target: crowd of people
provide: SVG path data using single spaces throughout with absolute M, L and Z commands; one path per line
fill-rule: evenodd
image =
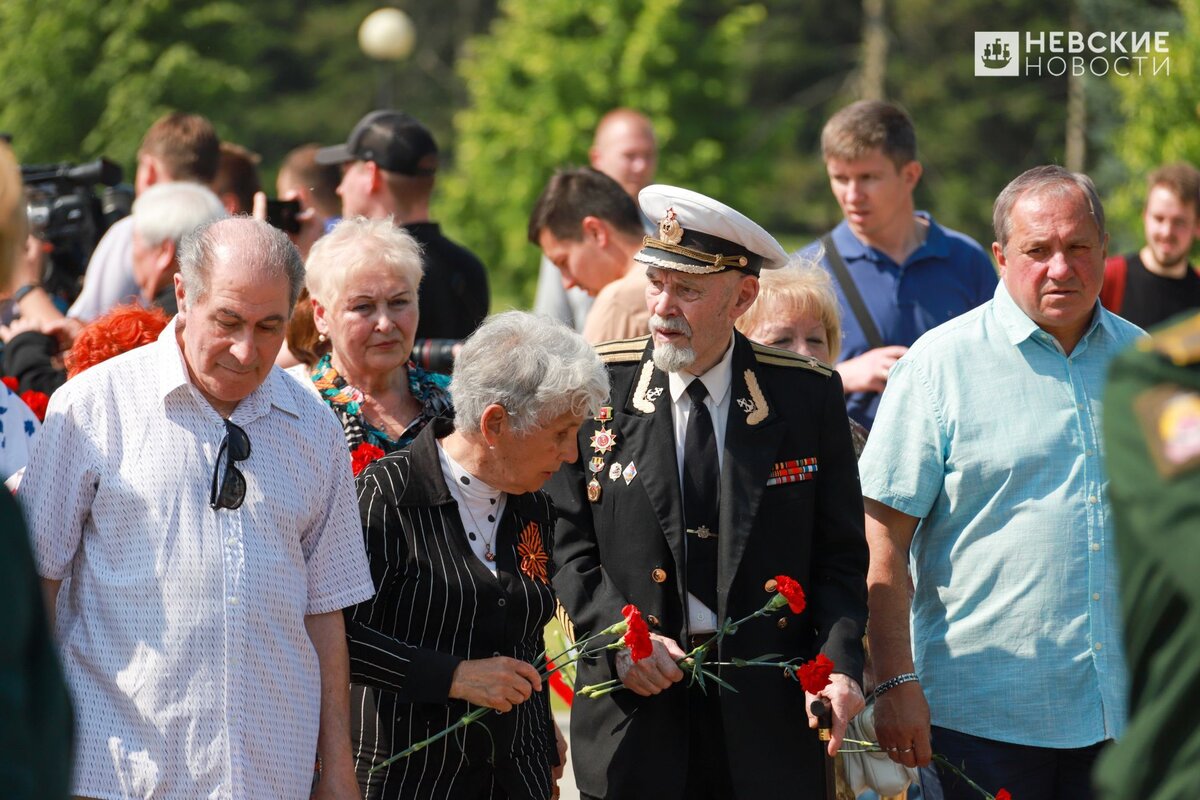
M 432 134 L 411 114 L 381 109 L 362 118 L 342 145 L 297 147 L 280 167 L 275 205 L 262 194 L 257 158 L 195 114 L 171 113 L 153 123 L 139 150 L 132 215 L 112 225 L 94 250 L 77 298 L 58 297 L 41 282 L 47 247 L 28 232 L 16 158 L 0 145 L 0 283 L 7 298 L 0 411 L 0 585 L 9 633 L 0 656 L 0 791 L 12 798 L 496 798 L 553 799 L 568 756 L 547 695 L 545 627 L 556 618 L 579 641 L 638 611 L 648 630 L 646 653 L 620 646 L 578 663 L 570 722 L 571 767 L 583 798 L 833 798 L 881 788 L 830 778 L 851 721 L 865 713 L 888 762 L 919 778 L 909 798 L 1187 798 L 1200 796 L 1191 709 L 1200 645 L 1192 551 L 1200 504 L 1200 277 L 1188 259 L 1200 222 L 1200 172 L 1180 163 L 1149 176 L 1143 249 L 1109 259 L 1104 204 L 1088 176 L 1047 165 L 1019 173 L 995 198 L 991 252 L 914 206 L 922 171 L 913 119 L 895 103 L 861 100 L 829 118 L 819 144 L 843 221 L 792 255 L 758 223 L 714 197 L 654 181 L 658 152 L 650 118 L 619 108 L 601 118 L 586 167 L 562 166 L 530 209 L 527 239 L 542 252 L 536 312 L 492 313 L 485 265 L 429 218 L 440 155 Z M 765 661 L 798 664 L 820 655 L 830 664 L 827 685 L 810 691 Z M 802 585 L 806 604 L 751 618 L 788 578 Z M 438 735 L 478 708 L 497 712 L 448 736 Z

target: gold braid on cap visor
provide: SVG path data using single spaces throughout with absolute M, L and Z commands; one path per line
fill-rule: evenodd
M 647 235 L 643 239 L 643 250 L 635 255 L 635 261 L 663 268 L 676 270 L 692 274 L 711 274 L 730 269 L 757 272 L 750 264 L 750 260 L 744 255 L 729 256 L 713 254 L 666 242 Z M 683 256 L 695 261 L 702 262 L 703 266 L 656 258 L 650 254 L 645 252 L 646 248 L 660 250 Z

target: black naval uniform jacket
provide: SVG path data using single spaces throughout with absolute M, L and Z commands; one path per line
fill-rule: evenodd
M 798 580 L 808 596 L 807 610 L 797 617 L 787 609 L 749 623 L 725 639 L 719 654 L 722 661 L 772 654 L 809 659 L 823 651 L 840 671 L 861 682 L 868 554 L 863 531 L 863 507 L 840 378 L 819 361 L 755 344 L 735 333 L 732 384 L 720 482 L 718 617 L 738 619 L 751 613 L 770 599 L 764 584 L 780 573 Z M 619 621 L 624 604 L 636 604 L 654 631 L 687 642 L 684 523 L 667 375 L 653 366 L 649 338 L 643 337 L 599 346 L 612 378 L 611 422 L 586 421 L 579 435 L 580 461 L 559 471 L 548 487 L 560 515 L 555 534 L 556 590 L 580 637 Z M 582 793 L 621 800 L 682 798 L 687 767 L 688 709 L 686 679 L 655 697 L 643 698 L 625 689 L 599 699 L 576 698 L 571 714 L 572 758 Z M 724 668 L 720 675 L 739 691 L 720 693 L 730 773 L 738 798 L 759 798 L 785 793 L 790 797 L 824 799 L 821 746 L 807 725 L 802 688 L 773 668 Z M 617 677 L 611 656 L 579 667 L 577 688 Z M 816 467 L 805 480 L 782 481 L 777 473 L 809 458 Z M 616 437 L 615 447 L 601 454 L 593 444 L 593 434 L 602 427 Z M 586 486 L 594 476 L 600 483 L 600 496 L 591 503 Z M 636 473 L 627 483 L 623 474 L 631 462 Z
M 359 503 L 376 597 L 345 611 L 351 674 L 351 735 L 358 779 L 366 800 L 397 798 L 454 798 L 465 800 L 502 796 L 515 800 L 546 800 L 551 794 L 551 768 L 558 760 L 546 689 L 506 714 L 494 713 L 371 776 L 367 771 L 397 752 L 448 727 L 475 705 L 447 697 L 454 669 L 463 660 L 502 655 L 531 662 L 543 651 L 543 629 L 557 606 L 551 584 L 541 579 L 525 553 L 543 554 L 549 579 L 554 511 L 544 492 L 508 496 L 496 535 L 497 575 L 493 575 L 470 548 L 457 506 L 443 478 L 435 439 L 451 432 L 448 420 L 440 419 L 427 426 L 410 446 L 371 463 L 357 478 Z

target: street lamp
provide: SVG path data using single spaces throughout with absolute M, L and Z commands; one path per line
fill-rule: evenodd
M 379 107 L 393 107 L 395 99 L 394 90 L 396 63 L 410 55 L 415 47 L 416 37 L 415 27 L 407 14 L 396 8 L 386 7 L 378 9 L 367 16 L 360 25 L 358 35 L 360 47 L 367 56 L 380 62 L 379 73 Z

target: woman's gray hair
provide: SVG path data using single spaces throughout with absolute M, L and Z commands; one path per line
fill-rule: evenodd
M 415 294 L 418 290 L 423 274 L 421 246 L 411 234 L 396 225 L 391 216 L 376 221 L 358 216 L 340 221 L 332 231 L 318 240 L 310 250 L 306 266 L 307 274 L 306 285 L 311 296 L 327 309 L 337 302 L 349 276 L 360 268 L 368 266 L 383 266 L 408 283 Z
M 206 297 L 210 288 L 211 268 L 218 258 L 233 259 L 240 269 L 266 280 L 286 276 L 289 286 L 289 309 L 293 308 L 304 284 L 304 265 L 297 249 L 284 232 L 263 221 L 246 216 L 239 216 L 211 221 L 196 228 L 181 240 L 177 254 L 187 302 L 199 302 Z
M 1080 191 L 1088 203 L 1091 216 L 1097 227 L 1100 239 L 1104 240 L 1106 233 L 1104 209 L 1094 184 L 1086 174 L 1072 172 L 1058 165 L 1044 165 L 1027 170 L 1008 184 L 996 199 L 993 212 L 993 223 L 996 240 L 1002 251 L 1006 248 L 1012 227 L 1011 213 L 1018 200 L 1026 194 L 1042 195 L 1047 193 L 1060 196 L 1074 190 Z
M 609 377 L 603 363 L 592 347 L 576 332 L 550 317 L 511 310 L 489 317 L 465 343 L 456 359 L 450 389 L 455 411 L 456 428 L 465 432 L 478 431 L 484 411 L 491 403 L 499 404 L 508 412 L 514 432 L 523 436 L 566 412 L 594 416 L 609 393 Z

